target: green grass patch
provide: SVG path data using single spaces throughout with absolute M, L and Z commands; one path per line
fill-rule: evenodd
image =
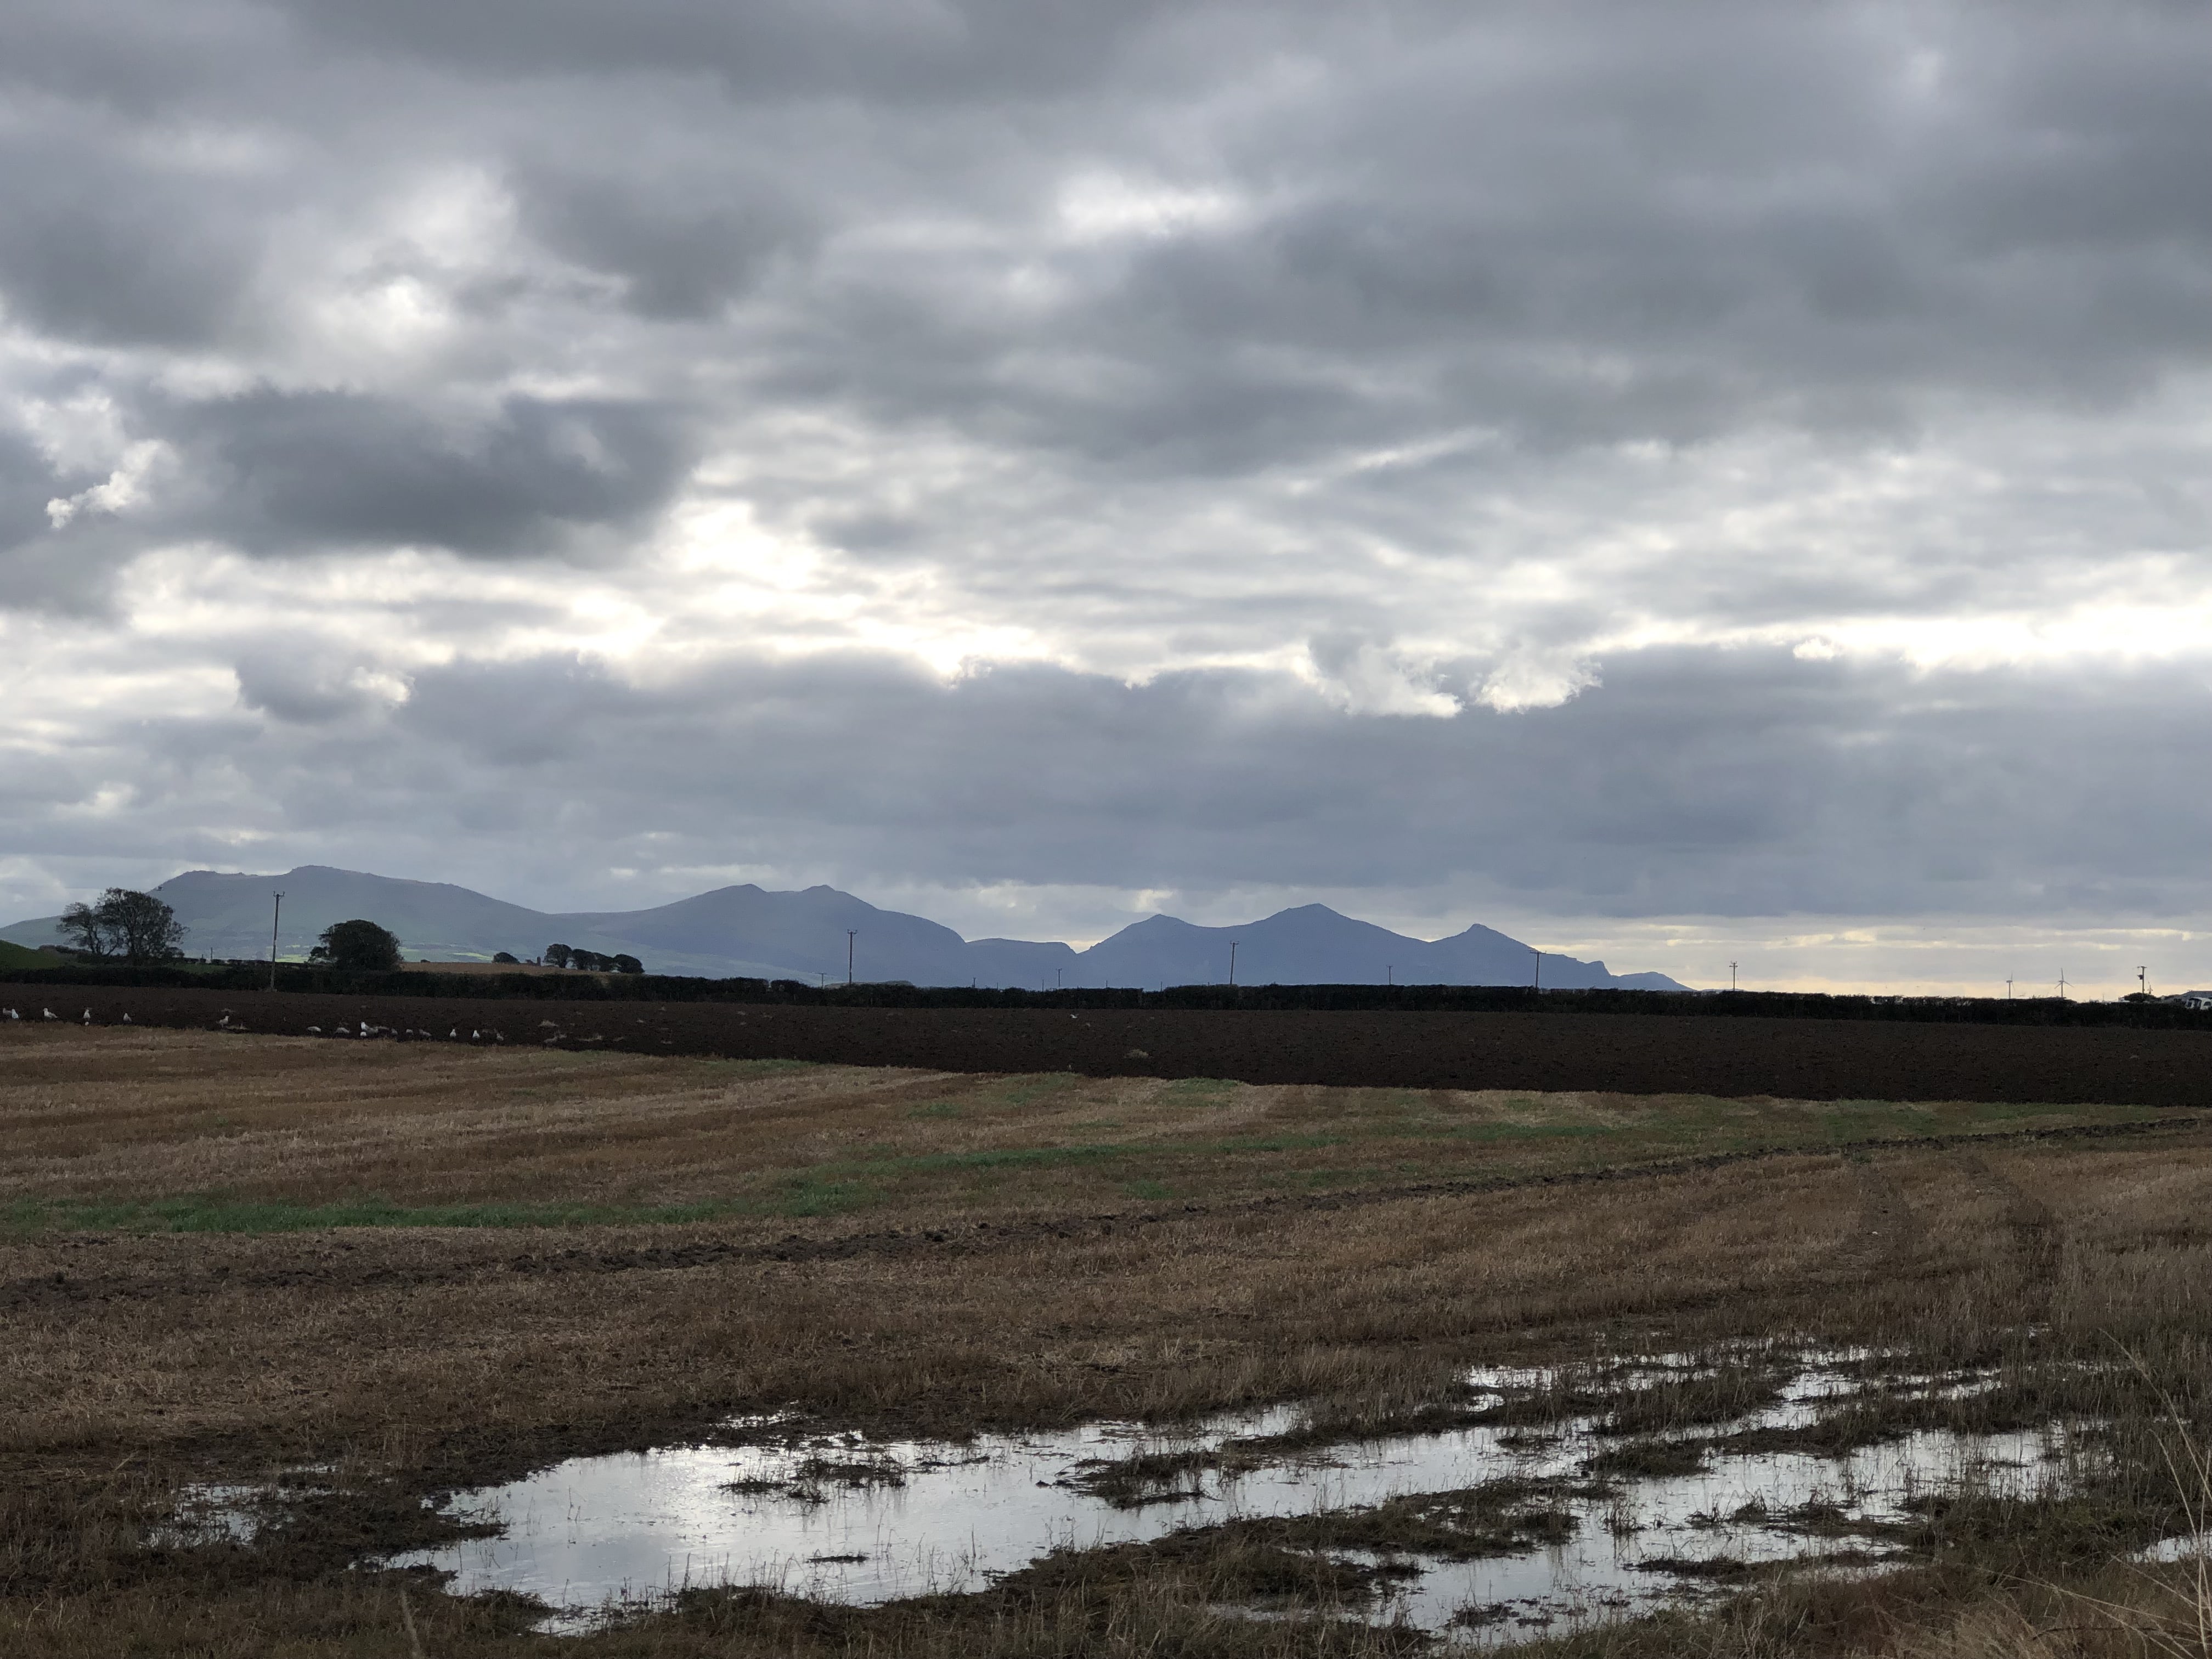
M 845 1160 L 813 1166 L 808 1178 L 823 1181 L 850 1180 L 884 1184 L 936 1175 L 1106 1166 L 1132 1160 L 1293 1152 L 1345 1145 L 1350 1137 L 1335 1134 L 1278 1134 L 1203 1141 L 1151 1140 L 982 1149 Z
M 816 1172 L 793 1179 L 772 1203 L 755 1207 L 754 1212 L 766 1212 L 790 1218 L 819 1217 L 843 1213 L 872 1206 L 884 1196 L 879 1186 L 863 1180 L 827 1178 Z
M 1197 1077 L 1176 1079 L 1164 1085 L 1160 1091 L 1158 1098 L 1176 1103 L 1203 1104 L 1237 1090 L 1241 1086 L 1233 1080 Z
M 1090 1164 L 1113 1161 L 1141 1152 L 1158 1150 L 1152 1146 L 1116 1143 L 1091 1143 L 1065 1146 L 980 1149 L 968 1152 L 917 1154 L 905 1157 L 872 1160 L 849 1167 L 858 1173 L 880 1177 L 916 1173 L 1049 1167 Z
M 1931 1115 L 1922 1113 L 1908 1117 L 1895 1106 L 1867 1102 L 1824 1109 L 1814 1119 L 1819 1130 L 1836 1142 L 1849 1142 L 1899 1133 L 1922 1134 L 1934 1132 L 1937 1127 Z M 1972 1123 L 1962 1122 L 1956 1127 L 1971 1128 Z
M 711 1059 L 692 1062 L 710 1072 L 725 1073 L 742 1079 L 819 1068 L 823 1063 L 793 1059 L 763 1058 L 759 1059 Z M 586 1054 L 576 1058 L 592 1058 Z
M 1204 1144 L 1174 1144 L 1174 1150 L 1214 1155 L 1248 1153 L 1272 1153 L 1318 1150 L 1343 1146 L 1360 1137 L 1336 1133 L 1281 1133 L 1239 1137 Z
M 963 1109 L 957 1103 L 951 1102 L 936 1102 L 912 1108 L 908 1114 L 909 1117 L 918 1119 L 956 1119 L 963 1116 Z
M 1460 1125 L 1437 1132 L 1437 1139 L 1480 1144 L 1516 1141 L 1565 1139 L 1622 1138 L 1635 1132 L 1623 1126 L 1613 1124 L 1574 1124 L 1486 1121 Z
M 0 940 L 0 969 L 22 970 L 38 969 L 52 969 L 63 965 L 63 959 L 39 951 L 7 941 Z
M 407 1205 L 371 1194 L 313 1203 L 204 1193 L 142 1200 L 30 1199 L 0 1206 L 0 1237 L 21 1237 L 55 1232 L 202 1233 L 264 1234 L 347 1228 L 510 1228 L 676 1224 L 750 1217 L 799 1218 L 836 1214 L 871 1206 L 884 1197 L 880 1184 L 842 1172 L 811 1171 L 791 1178 L 774 1192 L 672 1203 L 608 1203 L 495 1201 Z
M 1975 1103 L 1966 1108 L 1966 1115 L 1975 1121 L 1997 1122 L 2041 1116 L 2108 1114 L 2112 1119 L 2147 1118 L 2160 1115 L 2159 1109 L 2131 1106 L 2106 1107 L 2068 1106 L 2045 1103 Z M 1937 1106 L 1887 1104 L 1891 1112 L 1911 1112 L 1923 1120 L 1932 1128 L 1944 1124 L 1950 1115 Z
M 1080 1080 L 1073 1073 L 1050 1073 L 1020 1075 L 1006 1079 L 991 1092 L 990 1097 L 994 1103 L 1014 1107 L 1026 1106 L 1064 1092 Z
M 2055 1127 L 2066 1123 L 2105 1124 L 2152 1121 L 2162 1115 L 2159 1109 L 2126 1106 L 2066 1106 L 2044 1103 L 1971 1103 L 1949 1109 L 1908 1103 L 1856 1102 L 1824 1108 L 1816 1119 L 1820 1130 L 1836 1144 L 1904 1143 L 1936 1134 L 2002 1134 L 2045 1124 Z

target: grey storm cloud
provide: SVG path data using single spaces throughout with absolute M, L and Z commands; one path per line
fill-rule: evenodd
M 641 869 L 777 860 L 855 880 L 1419 887 L 1461 872 L 1577 914 L 2175 914 L 2201 907 L 2208 648 L 2189 618 L 2212 615 L 2212 33 L 2194 5 L 1632 3 L 1126 4 L 1004 0 L 22 0 L 0 83 L 0 646 L 113 679 L 0 744 L 13 845 L 210 848 L 436 822 L 517 853 L 513 823 L 558 825 L 565 857 Z
M 658 70 L 711 75 L 735 94 L 780 100 L 795 96 L 863 95 L 899 103 L 973 98 L 994 93 L 1048 96 L 1093 82 L 1102 63 L 1150 23 L 1176 13 L 1155 0 L 1103 9 L 1077 0 L 970 0 L 951 6 L 932 0 L 833 1 L 778 0 L 733 9 L 700 0 L 657 0 L 615 10 L 582 0 L 542 5 L 508 0 L 453 6 L 406 3 L 368 9 L 307 0 L 285 8 L 290 15 L 326 38 L 405 53 L 492 75 Z
M 74 130 L 20 157 L 5 280 L 23 314 L 64 337 L 160 339 L 203 333 L 234 299 L 289 191 L 323 189 L 376 139 L 495 171 L 517 188 L 524 233 L 586 268 L 617 273 L 648 316 L 690 319 L 744 289 L 774 249 L 801 252 L 743 350 L 785 387 L 821 373 L 884 411 L 962 393 L 1033 421 L 1036 440 L 1122 447 L 1164 416 L 1179 435 L 1249 422 L 1268 397 L 1283 416 L 1215 465 L 1248 465 L 1345 410 L 1416 421 L 1453 409 L 1549 442 L 1698 437 L 1753 414 L 1842 423 L 1909 417 L 1911 393 L 1958 386 L 2057 398 L 2120 395 L 2181 357 L 2202 360 L 2209 223 L 2195 183 L 2212 164 L 2200 21 L 2186 8 L 2135 4 L 2098 14 L 1992 7 L 1776 10 L 1741 5 L 1324 9 L 971 4 L 289 6 L 217 14 L 259 20 L 262 58 L 312 61 L 336 102 L 333 149 L 257 177 L 179 167 Z M 963 301 L 993 249 L 919 244 L 884 264 L 825 270 L 807 244 L 897 214 L 969 218 L 1015 233 L 1082 166 L 1129 167 L 1243 198 L 1246 210 L 1200 233 L 1062 261 L 1073 296 L 1037 319 Z M 1106 394 L 1079 374 L 1054 398 L 1006 361 L 1038 352 L 1132 368 Z M 313 114 L 252 83 L 257 64 L 222 94 L 281 130 Z M 1390 367 L 1389 376 L 1338 374 L 1297 353 Z M 387 131 L 372 108 L 398 88 Z
M 208 489 L 249 497 L 237 538 L 422 542 L 503 554 L 560 520 L 625 523 L 665 502 L 682 452 L 738 413 L 809 409 L 895 431 L 944 427 L 1089 489 L 1239 477 L 1468 429 L 1534 454 L 1634 441 L 1691 446 L 1766 425 L 1911 443 L 1948 397 L 2030 398 L 2070 407 L 2123 398 L 2211 353 L 2212 231 L 2197 181 L 2212 170 L 2212 125 L 2200 93 L 2211 54 L 2189 9 L 2141 3 L 2091 17 L 2056 9 L 1685 6 L 1284 8 L 962 4 L 530 6 L 198 6 L 206 33 L 241 46 L 234 85 L 192 62 L 155 102 L 140 49 L 111 41 L 131 7 L 88 9 L 75 33 L 49 12 L 17 76 L 46 71 L 49 118 L 10 159 L 0 276 L 11 318 L 61 341 L 220 345 L 227 339 L 272 389 L 191 402 L 117 380 L 141 430 L 173 434 Z M 362 392 L 271 355 L 265 310 L 289 223 L 335 200 L 337 235 L 402 162 L 475 169 L 509 195 L 514 238 L 485 270 L 406 267 L 474 317 L 477 337 L 461 355 Z M 625 385 L 632 412 L 570 410 L 612 465 L 556 454 L 538 405 L 512 403 L 486 428 L 451 417 L 454 387 L 495 404 L 547 360 Z M 1157 235 L 1140 200 L 1102 237 L 1053 231 L 1068 179 L 1088 168 L 1182 191 L 1191 222 Z M 164 130 L 222 107 L 258 131 L 271 158 L 203 166 L 161 151 Z M 1481 479 L 1396 479 L 1396 498 L 1436 514 Z M 100 94 L 147 100 L 137 133 L 118 137 Z M 819 487 L 756 456 L 763 497 Z M 1008 267 L 1028 269 L 1048 301 L 1008 303 Z M 1358 520 L 1359 489 L 1321 505 Z
M 169 410 L 156 429 L 171 437 L 189 480 L 181 524 L 253 551 L 292 551 L 332 546 L 427 545 L 478 555 L 559 552 L 561 534 L 570 528 L 641 525 L 667 498 L 684 465 L 683 430 L 665 409 L 603 400 L 507 398 L 484 416 L 446 417 L 400 399 L 337 392 L 260 392 Z
M 1474 874 L 1500 895 L 1580 915 L 1878 913 L 2148 916 L 2206 898 L 2201 780 L 2164 763 L 2196 743 L 2202 677 L 2168 671 L 2100 675 L 1923 674 L 1802 661 L 1782 653 L 1679 653 L 1638 657 L 1600 689 L 1554 709 L 1439 720 L 1354 716 L 1278 676 L 1224 672 L 1170 675 L 1144 687 L 1050 668 L 1000 669 L 948 685 L 865 656 L 736 664 L 645 687 L 568 656 L 422 672 L 404 702 L 354 700 L 305 661 L 240 670 L 248 702 L 284 717 L 245 738 L 234 720 L 162 722 L 114 738 L 163 762 L 131 834 L 151 839 L 241 805 L 322 835 L 434 847 L 447 830 L 466 831 L 486 863 L 522 859 L 544 835 L 674 865 L 747 861 L 791 869 L 824 860 L 879 881 L 967 879 L 1212 888 L 1254 884 L 1404 890 Z M 16 793 L 11 831 L 30 844 L 46 782 Z
M 109 163 L 88 165 L 81 149 L 6 143 L 0 173 L 0 280 L 13 316 L 57 336 L 97 344 L 182 346 L 200 344 L 220 334 L 250 275 L 250 250 L 235 233 L 208 220 L 202 208 L 161 188 L 159 182 Z
M 697 158 L 684 177 L 651 180 L 611 173 L 594 174 L 526 162 L 511 174 L 525 228 L 551 252 L 623 282 L 626 305 L 647 319 L 707 319 L 756 285 L 769 262 L 784 254 L 803 252 L 811 230 L 802 206 L 770 182 L 732 176 L 726 157 Z
M 2202 779 L 2163 763 L 2194 742 L 2202 681 L 2168 672 L 2082 677 L 1878 672 L 1772 653 L 1674 653 L 1639 659 L 1602 688 L 1555 709 L 1440 720 L 1360 718 L 1264 673 L 1184 673 L 1140 687 L 1054 669 L 997 670 L 949 686 L 865 657 L 733 664 L 645 688 L 566 656 L 421 673 L 404 702 L 362 702 L 302 660 L 240 671 L 246 702 L 282 718 L 128 722 L 72 763 L 11 763 L 0 826 L 17 847 L 52 844 L 121 755 L 137 785 L 129 808 L 100 832 L 112 855 L 225 859 L 216 826 L 277 824 L 336 858 L 380 848 L 424 868 L 460 847 L 472 866 L 526 868 L 553 844 L 599 847 L 620 862 L 842 868 L 852 881 L 1009 880 L 1209 889 L 1258 884 L 1392 892 L 1474 876 L 1497 899 L 1583 915 L 1854 913 L 2160 918 L 2207 900 Z
M 323 726 L 375 710 L 380 700 L 365 680 L 372 665 L 350 659 L 342 641 L 309 637 L 253 642 L 233 665 L 241 705 L 283 723 Z
M 0 558 L 46 532 L 51 524 L 46 504 L 61 492 L 64 480 L 22 435 L 0 429 Z M 91 480 L 78 481 L 78 488 Z

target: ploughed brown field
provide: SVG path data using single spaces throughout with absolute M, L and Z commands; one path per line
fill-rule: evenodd
M 75 1019 L 210 1028 L 222 1018 L 252 1032 L 297 1035 L 364 1023 L 466 1040 L 473 1030 L 520 1043 L 976 1072 L 1073 1071 L 1091 1076 L 1211 1076 L 1250 1082 L 1409 1088 L 1572 1090 L 1827 1098 L 1939 1098 L 2212 1107 L 2212 1034 L 2202 1031 L 1608 1014 L 1127 1010 L 896 1009 L 596 1001 L 536 1001 L 143 989 L 76 989 L 0 984 L 0 1005 Z
M 1607 1412 L 1611 1468 L 1664 1468 L 1684 1432 L 1759 1395 L 1770 1355 L 1796 1345 L 1851 1352 L 1864 1370 L 1978 1376 L 1976 1389 L 1880 1391 L 1794 1432 L 1798 1450 L 1878 1443 L 1903 1433 L 2080 1423 L 2096 1452 L 2063 1495 L 1934 1494 L 1845 1573 L 1756 1573 L 1694 1606 L 1513 1638 L 1556 1654 L 2048 1656 L 2204 1652 L 2204 1595 L 2191 1570 L 2124 1559 L 2188 1527 L 2212 1412 L 2212 1121 L 2150 1085 L 2197 1051 L 2170 1034 L 1851 1026 L 1796 1036 L 1745 1066 L 1845 1065 L 1854 1042 L 2011 1044 L 2070 1085 L 2045 1091 L 1675 1088 L 1684 1044 L 1759 1046 L 1753 1022 L 1497 1016 L 1033 1015 L 752 1011 L 631 1006 L 256 999 L 135 991 L 94 997 L 99 1025 L 0 1024 L 0 1652 L 47 1655 L 1198 1656 L 1448 1652 L 1453 1636 L 1374 1618 L 1370 1559 L 1492 1544 L 1387 1506 L 1055 1554 L 984 1589 L 858 1607 L 720 1584 L 651 1601 L 580 1635 L 536 1630 L 543 1609 L 513 1595 L 459 1596 L 377 1559 L 455 1531 L 423 1499 L 590 1454 L 723 1435 L 747 1413 L 856 1435 L 959 1435 L 1293 1404 L 1323 1452 L 1422 1425 L 1497 1419 L 1463 1382 L 1474 1365 L 1568 1366 L 1510 1408 L 1529 1434 Z M 175 1527 L 193 1492 L 300 1487 L 250 1541 Z M 337 1012 L 412 1030 L 506 1021 L 506 1044 L 272 1036 L 278 1019 L 328 1024 Z M 1664 1389 L 1609 1395 L 1607 1355 L 1700 1356 Z M 1349 1032 L 1340 1073 L 1290 1081 L 1295 1045 Z M 776 1051 L 836 1040 L 896 1052 L 906 1064 L 823 1063 Z M 921 1063 L 990 1043 L 1030 1066 Z M 225 1006 L 252 1034 L 154 1028 L 159 1017 L 201 1024 Z M 1106 1074 L 1116 1043 L 1171 1075 Z M 1178 1055 L 1241 1054 L 1249 1080 Z M 2098 1054 L 2138 1066 L 2094 1085 Z

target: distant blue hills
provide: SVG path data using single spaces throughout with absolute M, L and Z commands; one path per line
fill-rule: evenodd
M 1311 903 L 1240 927 L 1204 927 L 1156 915 L 1081 951 L 1060 942 L 969 939 L 927 918 L 881 908 L 828 885 L 774 892 L 750 884 L 725 887 L 648 909 L 547 914 L 458 887 L 308 865 L 276 876 L 186 872 L 153 890 L 176 911 L 193 956 L 266 958 L 273 889 L 285 892 L 279 955 L 298 960 L 325 927 L 360 916 L 396 933 L 409 958 L 484 962 L 501 951 L 534 958 L 550 944 L 638 957 L 653 973 L 798 979 L 843 978 L 850 929 L 856 978 L 940 986 L 1122 988 L 1218 983 L 1229 979 L 1232 942 L 1237 982 L 1524 985 L 1537 978 L 1537 952 L 1530 946 L 1480 924 L 1434 942 L 1413 939 Z M 1543 952 L 1540 983 L 1556 988 L 1688 989 L 1663 973 L 1611 974 L 1603 963 Z M 61 942 L 54 916 L 0 927 L 0 939 L 32 946 Z

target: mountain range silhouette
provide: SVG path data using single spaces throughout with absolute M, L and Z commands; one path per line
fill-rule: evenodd
M 1062 943 L 965 938 L 924 917 L 884 909 L 828 885 L 775 892 L 750 884 L 724 887 L 660 906 L 630 911 L 545 913 L 455 886 L 307 865 L 276 877 L 189 871 L 154 889 L 186 927 L 185 949 L 195 957 L 266 958 L 270 945 L 272 890 L 284 891 L 279 955 L 298 960 L 325 927 L 359 916 L 397 933 L 409 960 L 483 961 L 502 950 L 528 960 L 555 942 L 611 955 L 629 953 L 657 973 L 805 980 L 846 976 L 849 929 L 853 973 L 859 980 L 995 987 L 1151 987 L 1225 982 L 1234 945 L 1237 982 L 1526 985 L 1539 979 L 1534 948 L 1480 924 L 1434 942 L 1412 938 L 1311 903 L 1238 927 L 1203 927 L 1163 915 L 1134 923 L 1083 951 Z M 1540 983 L 1553 988 L 1623 988 L 1674 991 L 1688 988 L 1662 973 L 1611 974 L 1603 963 L 1542 952 Z M 61 943 L 57 916 L 0 927 L 0 939 L 27 945 Z

